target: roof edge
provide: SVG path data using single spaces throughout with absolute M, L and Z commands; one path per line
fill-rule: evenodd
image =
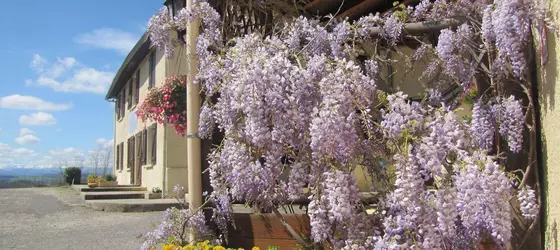
M 112 98 L 115 98 L 126 83 L 143 60 L 149 53 L 151 44 L 148 32 L 145 32 L 132 49 L 129 53 L 125 59 L 123 63 L 115 75 L 105 97 L 105 100 L 108 100 Z

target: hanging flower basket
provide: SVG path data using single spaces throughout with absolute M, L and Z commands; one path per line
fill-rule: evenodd
M 154 88 L 149 91 L 145 99 L 136 112 L 137 116 L 144 122 L 151 120 L 161 124 L 172 124 L 178 134 L 184 136 L 186 129 L 186 76 L 182 75 L 178 76 L 171 76 L 166 79 L 164 85 L 158 88 Z

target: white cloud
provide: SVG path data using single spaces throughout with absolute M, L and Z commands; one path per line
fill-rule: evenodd
M 30 67 L 36 71 L 38 73 L 44 72 L 43 71 L 48 61 L 36 53 L 33 57 L 32 61 L 30 63 Z
M 53 116 L 53 115 L 48 113 L 42 112 L 36 112 L 38 113 L 33 113 L 29 115 L 24 115 L 20 116 L 19 121 L 21 125 L 33 126 L 52 125 L 56 124 L 56 120 Z
M 35 144 L 40 142 L 41 140 L 37 137 L 34 135 L 28 134 L 16 138 L 13 140 L 17 143 L 23 145 Z
M 78 43 L 88 45 L 99 48 L 106 49 L 114 50 L 124 55 L 126 55 L 134 46 L 138 42 L 139 36 L 135 34 L 116 29 L 108 28 L 102 28 L 77 36 L 74 40 Z
M 45 168 L 58 167 L 62 165 L 69 166 L 69 165 L 76 166 L 83 166 L 85 159 L 83 151 L 72 147 L 53 149 L 44 154 L 39 153 L 27 148 L 13 148 L 8 144 L 0 142 L 0 168 L 7 166 L 22 168 Z
M 25 148 L 13 148 L 9 145 L 5 143 L 0 143 L 0 167 L 7 164 L 17 164 L 29 160 L 31 156 L 32 157 L 34 156 L 34 152 L 32 150 Z
M 71 147 L 67 147 L 67 148 L 58 149 L 50 150 L 49 151 L 50 154 L 54 156 L 66 155 L 73 154 L 79 154 L 79 150 L 75 148 Z
M 73 107 L 71 104 L 57 104 L 43 100 L 39 98 L 32 96 L 27 96 L 16 94 L 7 96 L 0 98 L 0 108 L 9 109 L 31 110 L 44 111 L 58 111 L 67 110 Z
M 34 131 L 30 130 L 32 129 L 26 128 L 21 128 L 20 131 L 20 136 L 29 135 L 35 134 L 34 133 Z
M 88 67 L 81 64 L 73 57 L 57 58 L 56 62 L 50 63 L 39 55 L 35 55 L 31 63 L 31 67 L 37 72 L 37 80 L 30 82 L 26 80 L 26 85 L 37 85 L 51 88 L 58 92 L 67 92 L 78 93 L 87 92 L 99 94 L 105 93 L 112 81 L 114 74 L 113 72 L 106 71 Z
M 109 140 L 105 138 L 100 138 L 96 139 L 96 144 L 97 144 L 103 147 L 113 147 L 114 140 L 112 139 Z
M 18 149 L 13 149 L 12 152 L 16 154 L 31 154 L 35 151 L 25 148 L 16 148 Z

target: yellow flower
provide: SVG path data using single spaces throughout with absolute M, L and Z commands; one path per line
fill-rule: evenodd
M 196 250 L 194 246 L 189 245 L 184 247 L 183 246 L 183 250 Z
M 166 244 L 168 245 L 164 245 L 162 248 L 162 250 L 175 250 L 179 248 L 179 246 L 172 244 Z
M 212 249 L 215 250 L 226 250 L 226 248 L 222 246 L 216 246 Z
M 260 248 L 256 246 L 251 249 L 253 250 L 260 250 Z

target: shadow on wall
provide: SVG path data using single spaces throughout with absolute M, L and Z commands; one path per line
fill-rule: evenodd
M 546 249 L 558 249 L 558 236 L 556 219 L 549 227 L 547 231 L 546 238 Z
M 541 106 L 541 111 L 545 114 L 555 109 L 555 88 L 556 84 L 559 79 L 558 74 L 557 53 L 556 48 L 557 43 L 557 39 L 554 33 L 547 31 L 547 36 L 548 44 L 547 48 L 548 54 L 548 60 L 546 64 L 540 73 L 539 102 Z M 537 49 L 536 53 L 540 54 L 538 46 Z M 540 66 L 540 58 L 538 61 Z M 536 41 L 538 45 L 538 41 Z

